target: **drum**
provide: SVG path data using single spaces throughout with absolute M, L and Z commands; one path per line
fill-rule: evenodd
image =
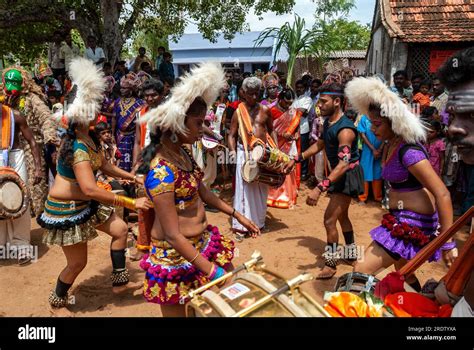
M 242 166 L 242 177 L 245 181 L 249 183 L 256 182 L 260 182 L 268 185 L 272 187 L 280 187 L 284 183 L 285 179 L 285 175 L 269 171 L 260 167 L 255 161 L 251 160 L 246 160 Z
M 229 317 L 244 309 L 283 286 L 286 285 L 286 280 L 282 277 L 273 272 L 263 269 L 260 269 L 238 274 L 234 279 L 230 285 L 215 291 L 207 290 L 203 293 L 196 296 L 186 305 L 186 313 L 188 317 Z M 310 296 L 297 287 L 290 291 L 276 296 L 267 303 L 259 307 L 250 313 L 245 317 L 321 317 L 325 315 L 319 311 L 317 304 Z
M 255 181 L 259 173 L 259 168 L 256 162 L 252 160 L 246 160 L 243 164 L 241 169 L 242 177 L 246 182 L 251 183 Z
M 26 211 L 29 205 L 28 191 L 26 185 L 19 175 L 10 167 L 0 167 L 0 219 L 15 219 L 21 217 Z
M 345 291 L 354 293 L 359 294 L 363 292 L 375 293 L 375 285 L 380 281 L 372 275 L 357 272 L 353 272 L 342 275 L 337 281 L 334 290 L 336 292 L 340 292 Z
M 209 150 L 211 150 L 215 148 L 219 145 L 219 143 L 218 141 L 207 136 L 203 136 L 201 140 L 203 147 Z
M 290 157 L 285 153 L 276 148 L 271 148 L 268 146 L 264 146 L 261 144 L 256 144 L 251 152 L 252 159 L 256 161 L 264 168 L 268 170 L 273 172 L 282 173 L 284 166 L 290 162 Z

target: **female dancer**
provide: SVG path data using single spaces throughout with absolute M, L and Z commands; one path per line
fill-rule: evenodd
M 397 270 L 399 269 L 438 234 L 447 230 L 453 224 L 453 211 L 449 192 L 430 164 L 425 150 L 420 144 L 426 137 L 424 128 L 419 118 L 409 111 L 406 105 L 377 78 L 356 78 L 347 84 L 345 92 L 352 106 L 361 113 L 369 116 L 372 123 L 372 129 L 376 137 L 387 142 L 383 156 L 383 166 L 382 177 L 392 185 L 389 197 L 390 213 L 383 216 L 382 225 L 370 231 L 373 241 L 365 251 L 364 260 L 357 262 L 354 271 L 375 275 L 382 268 L 386 268 L 393 264 Z M 445 262 L 449 266 L 454 258 L 452 250 L 455 246 L 455 242 L 448 242 L 441 248 Z M 407 278 L 407 282 L 416 290 L 422 289 L 418 281 L 413 274 Z M 438 250 L 428 261 L 438 261 L 442 253 Z
M 43 236 L 43 242 L 47 244 L 56 244 L 62 247 L 68 263 L 58 277 L 56 288 L 50 293 L 49 302 L 54 307 L 63 307 L 67 305 L 68 298 L 67 293 L 74 281 L 87 264 L 87 241 L 97 237 L 96 228 L 112 236 L 111 255 L 113 270 L 111 278 L 114 292 L 120 292 L 130 279 L 125 264 L 125 255 L 127 228 L 126 224 L 114 214 L 113 205 L 119 205 L 133 210 L 138 209 L 147 210 L 153 206 L 146 198 L 134 199 L 117 195 L 100 188 L 96 184 L 95 173 L 100 169 L 104 174 L 123 179 L 134 181 L 134 176 L 103 160 L 97 138 L 88 130 L 94 121 L 103 97 L 104 83 L 103 73 L 91 62 L 82 58 L 77 58 L 70 63 L 70 75 L 77 88 L 75 99 L 66 112 L 66 117 L 69 121 L 68 133 L 63 140 L 58 158 L 57 175 L 46 202 L 44 211 L 37 219 L 39 224 L 46 229 Z
M 144 296 L 150 302 L 161 304 L 162 316 L 184 316 L 188 292 L 223 275 L 227 269 L 232 269 L 231 261 L 233 257 L 234 246 L 232 241 L 222 236 L 217 227 L 208 224 L 203 202 L 235 218 L 253 234 L 260 234 L 257 226 L 219 198 L 201 183 L 203 174 L 194 161 L 190 152 L 183 144 L 192 144 L 202 136 L 204 118 L 209 107 L 215 100 L 224 83 L 224 73 L 219 65 L 212 63 L 206 63 L 194 69 L 182 79 L 174 89 L 170 99 L 144 117 L 152 131 L 151 144 L 144 150 L 143 157 L 144 163 L 139 172 L 146 173 L 145 187 L 146 193 L 153 201 L 155 209 L 155 219 L 151 232 L 152 241 L 150 253 L 144 256 L 140 265 L 146 272 L 144 286 Z

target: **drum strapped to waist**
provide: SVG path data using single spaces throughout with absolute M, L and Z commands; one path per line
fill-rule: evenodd
M 336 292 L 344 292 L 342 291 L 351 292 L 357 294 L 364 292 L 375 293 L 375 285 L 380 281 L 372 275 L 361 273 L 356 272 L 352 272 L 343 275 L 339 277 L 336 283 L 334 290 Z
M 11 167 L 0 167 L 0 219 L 15 219 L 21 217 L 26 211 L 29 205 L 28 191 L 26 185 L 19 175 Z
M 260 182 L 268 185 L 272 187 L 279 187 L 284 184 L 285 179 L 285 175 L 269 171 L 263 168 L 259 167 L 256 161 L 250 159 L 245 161 L 242 167 L 241 171 L 242 177 L 245 181 L 249 183 L 256 182 Z
M 269 171 L 278 173 L 282 174 L 285 166 L 289 163 L 291 159 L 288 155 L 277 148 L 273 148 L 268 146 L 261 143 L 256 143 L 252 149 L 251 147 L 251 153 L 252 159 L 256 161 L 260 166 Z
M 186 313 L 188 317 L 320 317 L 328 316 L 319 304 L 297 286 L 279 294 L 269 299 L 270 294 L 287 285 L 287 281 L 282 277 L 275 273 L 263 268 L 257 268 L 252 270 L 237 274 L 230 285 L 220 288 L 217 292 L 209 289 L 203 293 L 197 295 L 186 305 Z M 268 301 L 264 304 L 258 302 L 267 297 Z M 261 305 L 254 308 L 251 306 L 259 304 Z

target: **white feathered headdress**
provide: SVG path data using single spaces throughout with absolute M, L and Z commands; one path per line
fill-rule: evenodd
M 182 134 L 187 134 L 187 129 L 185 123 L 186 112 L 197 97 L 201 97 L 206 103 L 208 108 L 214 103 L 225 83 L 225 79 L 224 72 L 220 64 L 216 62 L 206 62 L 194 67 L 191 72 L 186 74 L 181 80 L 171 91 L 171 97 L 165 102 L 144 115 L 141 123 L 147 123 L 154 128 L 158 127 L 163 131 L 168 130 Z
M 106 84 L 103 71 L 91 61 L 85 58 L 77 57 L 72 60 L 70 65 L 69 72 L 72 82 L 72 86 L 76 85 L 76 92 L 74 100 L 71 104 L 66 106 L 66 113 L 64 114 L 70 122 L 75 122 L 81 125 L 88 125 L 91 121 L 95 119 L 100 109 L 100 105 L 103 101 Z
M 357 77 L 346 84 L 345 94 L 350 103 L 359 113 L 368 115 L 369 105 L 373 104 L 381 106 L 381 116 L 386 117 L 391 120 L 393 132 L 409 143 L 414 143 L 426 140 L 426 129 L 423 125 L 422 121 L 413 113 L 409 109 L 407 105 L 401 101 L 399 97 L 393 92 L 381 81 L 377 78 L 373 77 L 369 78 Z

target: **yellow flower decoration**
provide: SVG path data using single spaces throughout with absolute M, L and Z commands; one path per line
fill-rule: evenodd
M 177 285 L 178 284 L 169 282 L 166 287 L 165 292 L 166 295 L 168 299 L 171 299 L 172 296 L 179 293 L 176 290 Z
M 170 175 L 169 173 L 164 166 L 161 166 L 154 169 L 154 178 L 156 178 L 160 180 L 161 182 L 169 175 Z

